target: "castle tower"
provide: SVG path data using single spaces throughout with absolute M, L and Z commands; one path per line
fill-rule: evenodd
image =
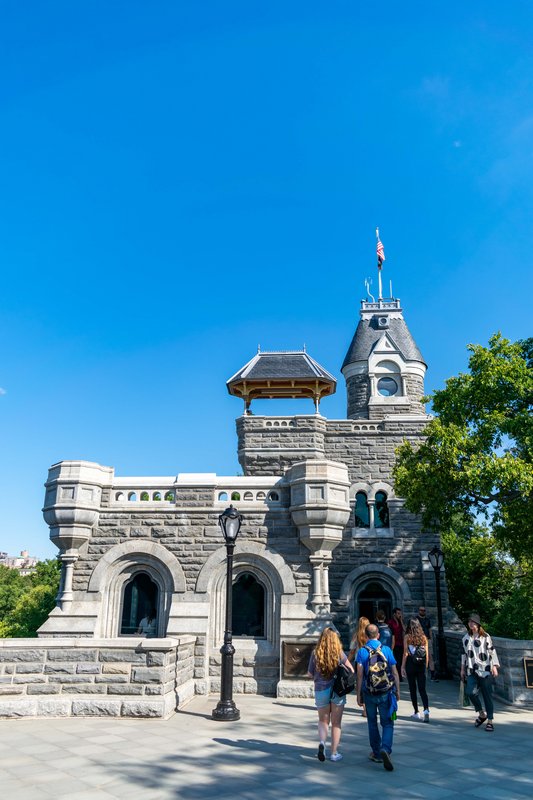
M 397 415 L 419 416 L 426 413 L 422 400 L 424 393 L 424 379 L 427 366 L 404 320 L 400 300 L 388 297 L 375 302 L 361 301 L 361 318 L 341 369 L 347 383 L 347 418 L 352 419 L 382 419 Z

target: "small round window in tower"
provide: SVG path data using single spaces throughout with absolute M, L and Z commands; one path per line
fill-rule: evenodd
M 377 386 L 379 394 L 386 397 L 392 396 L 398 394 L 398 385 L 395 379 L 387 376 L 379 379 Z

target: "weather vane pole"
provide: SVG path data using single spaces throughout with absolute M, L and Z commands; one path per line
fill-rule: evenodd
M 382 277 L 381 273 L 382 269 L 382 265 L 385 260 L 384 247 L 380 240 L 379 235 L 379 228 L 376 228 L 376 238 L 377 242 L 376 249 L 377 256 L 378 278 L 378 299 L 382 301 Z

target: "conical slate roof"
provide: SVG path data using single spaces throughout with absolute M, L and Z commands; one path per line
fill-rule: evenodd
M 361 319 L 359 323 L 345 358 L 341 369 L 352 363 L 363 361 L 368 359 L 377 342 L 381 339 L 385 331 L 400 353 L 406 361 L 414 361 L 425 362 L 403 318 L 389 317 L 386 332 L 378 323 L 378 317 L 374 316 L 369 319 Z

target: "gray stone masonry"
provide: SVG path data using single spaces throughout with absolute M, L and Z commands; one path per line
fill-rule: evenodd
M 49 639 L 43 647 L 35 648 L 35 639 L 0 639 L 0 717 L 89 715 L 140 716 L 166 717 L 194 695 L 193 670 L 194 636 L 185 636 L 178 639 L 145 639 L 134 643 L 123 640 L 91 640 L 91 646 L 87 648 L 87 640 L 65 639 Z M 134 705 L 120 698 L 135 696 Z M 55 699 L 48 699 L 51 694 Z
M 331 420 L 315 415 L 306 417 L 270 417 L 242 416 L 236 421 L 239 444 L 239 461 L 246 475 L 261 475 L 284 474 L 287 468 L 309 458 L 326 458 L 347 464 L 351 481 L 384 479 L 390 481 L 397 447 L 406 439 L 412 441 L 421 441 L 426 423 L 425 419 L 416 417 L 410 420 Z M 305 429 L 307 438 L 302 439 L 301 429 Z M 312 441 L 312 446 L 304 446 L 307 441 Z M 294 420 L 296 424 L 281 425 Z
M 213 496 L 211 491 L 209 509 L 192 507 L 184 514 L 179 507 L 155 512 L 153 508 L 145 510 L 140 502 L 126 515 L 123 510 L 111 508 L 101 510 L 98 528 L 92 529 L 90 538 L 80 549 L 80 557 L 74 566 L 73 587 L 75 592 L 86 592 L 91 574 L 102 557 L 112 546 L 137 538 L 152 539 L 162 545 L 177 558 L 185 574 L 187 591 L 194 591 L 199 572 L 210 554 L 222 545 L 218 519 L 221 509 L 213 509 Z M 271 508 L 266 503 L 263 511 L 254 510 L 246 513 L 246 520 L 239 535 L 239 542 L 247 540 L 269 544 L 280 551 L 293 571 L 297 587 L 305 592 L 309 584 L 309 567 L 306 548 L 299 542 L 297 530 L 292 523 L 288 508 L 289 494 L 287 488 L 280 490 L 280 508 Z

